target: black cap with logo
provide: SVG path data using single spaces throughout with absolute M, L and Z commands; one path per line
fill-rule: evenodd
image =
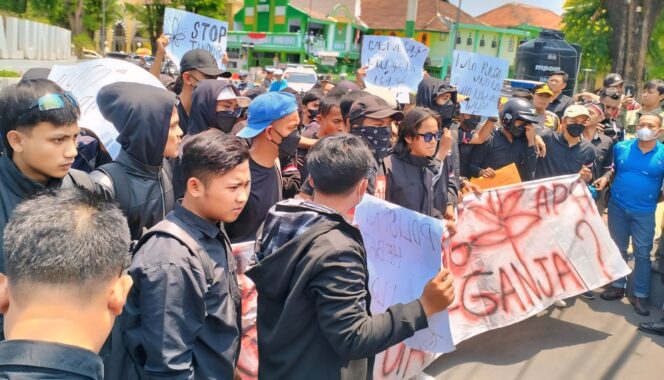
M 193 49 L 184 54 L 180 62 L 180 72 L 183 73 L 190 70 L 196 70 L 208 76 L 217 77 L 219 76 L 227 78 L 231 76 L 231 72 L 225 72 L 218 67 L 217 62 L 213 55 L 206 50 L 202 49 Z

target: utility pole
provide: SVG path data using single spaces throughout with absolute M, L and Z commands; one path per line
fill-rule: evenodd
M 456 43 L 457 35 L 459 32 L 460 17 L 462 4 L 462 0 L 459 0 L 459 3 L 457 9 L 456 15 L 456 19 L 449 33 L 450 47 L 449 51 L 448 60 L 445 60 L 441 74 L 441 78 L 444 79 L 447 74 L 448 69 L 451 65 L 449 64 L 452 62 Z
M 405 28 L 406 37 L 410 38 L 414 38 L 415 34 L 415 24 L 417 12 L 418 0 L 408 0 L 407 13 Z
M 102 0 L 102 22 L 100 34 L 101 50 L 101 55 L 105 57 L 105 31 L 106 11 L 106 0 Z

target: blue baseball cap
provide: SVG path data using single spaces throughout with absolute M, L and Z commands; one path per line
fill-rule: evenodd
M 252 101 L 248 108 L 248 115 L 247 126 L 238 132 L 237 136 L 243 138 L 253 138 L 259 134 L 275 121 L 280 119 L 292 113 L 297 112 L 298 108 L 295 96 L 289 93 L 279 92 L 270 92 L 258 96 Z

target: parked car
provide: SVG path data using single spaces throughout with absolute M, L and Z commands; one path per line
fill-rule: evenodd
M 295 67 L 289 67 L 285 70 L 284 74 L 284 78 L 288 81 L 288 86 L 294 89 L 299 92 L 305 92 L 310 90 L 318 81 L 317 72 L 313 69 L 308 67 L 300 66 Z
M 103 56 L 93 50 L 86 49 L 82 49 L 82 58 L 91 59 L 103 58 L 101 57 Z

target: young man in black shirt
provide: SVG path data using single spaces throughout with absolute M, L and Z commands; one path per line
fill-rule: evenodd
M 292 94 L 281 92 L 271 92 L 255 97 L 248 109 L 249 116 L 246 127 L 236 134 L 242 138 L 251 139 L 250 158 L 249 162 L 252 183 L 250 196 L 246 206 L 236 221 L 225 226 L 231 242 L 236 243 L 255 240 L 256 232 L 271 207 L 282 199 L 282 182 L 280 170 L 276 163 L 280 152 L 291 157 L 295 154 L 300 138 L 298 127 L 300 121 L 296 99 Z
M 62 189 L 29 199 L 17 206 L 5 230 L 5 274 L 0 274 L 0 310 L 5 316 L 5 332 L 7 340 L 0 343 L 0 378 L 7 379 L 87 379 L 101 380 L 103 376 L 103 362 L 97 354 L 104 343 L 113 325 L 115 318 L 122 310 L 133 280 L 122 272 L 127 263 L 130 235 L 125 216 L 115 205 L 82 189 Z
M 307 159 L 315 192 L 312 201 L 290 200 L 278 203 L 268 214 L 259 243 L 255 261 L 246 274 L 256 283 L 258 293 L 259 379 L 371 379 L 375 355 L 413 335 L 417 331 L 428 326 L 427 317 L 447 308 L 454 299 L 452 276 L 444 269 L 426 285 L 420 298 L 408 303 L 391 305 L 384 314 L 370 315 L 371 302 L 365 250 L 360 232 L 345 217 L 361 200 L 367 189 L 369 176 L 374 174 L 373 154 L 358 137 L 342 134 L 323 138 L 310 151 Z
M 541 120 L 532 106 L 526 99 L 514 98 L 505 103 L 500 114 L 500 121 L 502 128 L 493 130 L 487 141 L 475 148 L 473 156 L 470 161 L 470 174 L 475 177 L 493 178 L 496 170 L 513 163 L 517 166 L 521 179 L 525 182 L 534 178 L 537 161 L 535 127 Z
M 594 103 L 589 103 L 584 106 L 588 109 L 590 115 L 583 133 L 582 138 L 593 145 L 596 150 L 596 159 L 592 166 L 593 177 L 595 181 L 602 177 L 606 177 L 609 181 L 613 170 L 613 148 L 614 142 L 612 138 L 607 136 L 599 130 L 600 123 L 604 118 L 604 113 L 600 104 Z M 607 205 L 608 188 L 604 188 L 598 195 L 595 201 L 600 215 L 603 215 Z
M 540 134 L 546 145 L 547 155 L 537 161 L 536 179 L 579 173 L 585 182 L 591 182 L 593 178 L 592 168 L 596 159 L 596 154 L 594 146 L 580 137 L 586 128 L 586 124 L 590 116 L 587 108 L 580 105 L 573 105 L 568 107 L 561 121 L 561 132 L 553 132 L 549 130 L 543 129 Z
M 250 181 L 248 150 L 238 138 L 213 129 L 194 135 L 183 147 L 182 172 L 186 182 L 186 191 L 183 199 L 168 216 L 145 235 L 140 242 L 129 271 L 134 281 L 121 322 L 124 338 L 136 368 L 126 368 L 129 372 L 119 377 L 123 379 L 135 378 L 131 371 L 135 370 L 152 378 L 217 379 L 232 379 L 239 355 L 241 326 L 241 300 L 236 277 L 236 265 L 222 223 L 235 222 L 247 201 Z

